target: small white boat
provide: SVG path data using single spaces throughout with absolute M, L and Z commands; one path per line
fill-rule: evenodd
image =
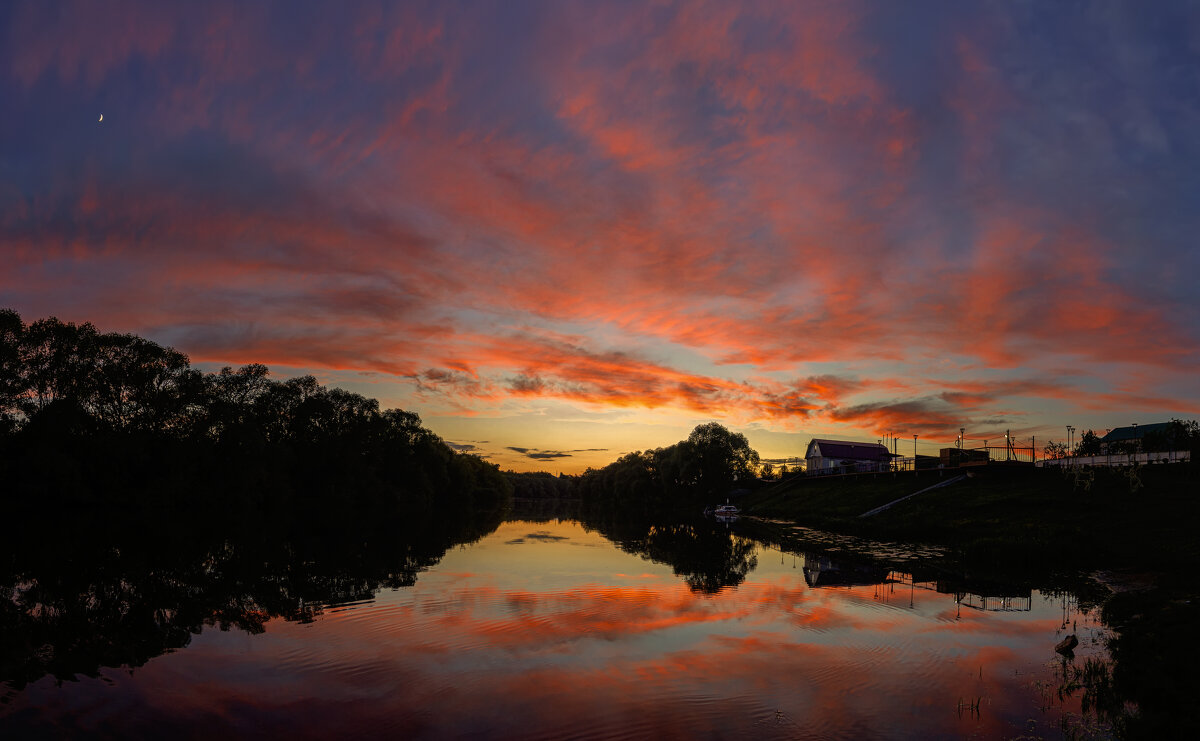
M 713 514 L 719 517 L 724 516 L 729 517 L 738 515 L 740 510 L 735 506 L 730 504 L 726 504 L 717 507 L 713 510 Z

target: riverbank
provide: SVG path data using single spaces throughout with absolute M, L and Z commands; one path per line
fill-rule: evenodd
M 1186 464 L 1141 467 L 1131 476 L 1128 471 L 1095 469 L 1079 472 L 1040 469 L 1027 466 L 994 465 L 960 470 L 905 472 L 789 480 L 747 495 L 740 505 L 747 514 L 791 520 L 805 526 L 887 540 L 927 542 L 951 547 L 975 562 L 1038 565 L 1051 563 L 1071 568 L 1157 571 L 1196 585 L 1195 567 L 1200 566 L 1200 469 Z M 900 502 L 867 518 L 866 512 L 938 484 L 946 484 Z

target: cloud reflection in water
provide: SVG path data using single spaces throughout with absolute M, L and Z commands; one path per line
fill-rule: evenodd
M 1002 736 L 1020 733 L 1039 700 L 1034 681 L 1050 675 L 1062 612 L 1060 601 L 1034 593 L 1029 613 L 996 613 L 957 609 L 952 595 L 888 584 L 814 589 L 777 552 L 763 551 L 760 565 L 742 585 L 710 594 L 692 590 L 665 566 L 616 550 L 572 546 L 604 539 L 574 523 L 507 523 L 483 541 L 451 552 L 411 588 L 381 591 L 372 602 L 327 611 L 312 625 L 272 620 L 262 636 L 206 629 L 186 650 L 151 661 L 131 674 L 110 670 L 63 693 L 46 680 L 31 687 L 20 703 L 58 706 L 58 715 L 79 724 L 70 730 L 105 733 L 176 729 L 182 738 L 228 731 L 313 738 L 330 734 L 426 738 L 467 736 L 552 738 L 581 734 L 590 737 L 819 737 Z M 979 714 L 958 712 L 961 699 L 982 698 Z M 1062 711 L 1079 713 L 1079 699 L 1068 699 Z

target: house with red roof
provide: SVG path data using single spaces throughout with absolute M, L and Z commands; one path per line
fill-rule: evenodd
M 883 444 L 814 438 L 810 442 L 806 451 L 807 470 L 810 474 L 821 473 L 876 471 L 887 469 L 893 456 Z

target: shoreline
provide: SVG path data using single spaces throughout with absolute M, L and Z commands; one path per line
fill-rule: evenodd
M 868 474 L 838 480 L 794 478 L 745 495 L 739 505 L 747 515 L 786 520 L 800 526 L 882 540 L 925 543 L 948 547 L 973 561 L 1038 565 L 1046 561 L 1074 569 L 1119 571 L 1128 569 L 1163 572 L 1192 586 L 1199 586 L 1200 546 L 1194 534 L 1200 531 L 1200 468 L 1186 463 L 1137 468 L 1132 478 L 1127 472 L 1090 470 L 1086 478 L 1057 470 L 995 466 L 966 469 L 967 477 L 953 482 L 960 470 Z M 866 519 L 860 516 L 887 505 L 891 506 Z M 951 483 L 934 488 L 940 479 Z

